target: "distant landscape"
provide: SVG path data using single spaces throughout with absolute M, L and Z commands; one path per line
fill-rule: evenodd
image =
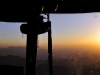
M 75 51 L 71 52 L 73 51 L 68 51 L 68 52 L 64 54 L 62 51 L 62 53 L 58 51 L 58 53 L 56 52 L 54 52 L 55 55 L 53 57 L 53 67 L 54 75 L 100 75 L 100 55 L 94 54 L 92 52 L 90 53 L 86 52 L 82 53 L 81 52 L 77 50 L 78 51 L 73 52 Z M 12 47 L 4 48 L 0 48 L 0 65 L 6 65 L 19 66 L 23 66 L 24 68 L 24 75 L 25 73 L 25 52 L 26 54 L 25 49 L 25 47 L 21 47 L 22 46 L 18 47 Z M 37 68 L 37 75 L 49 75 L 49 71 L 47 57 L 47 51 L 42 49 L 38 51 Z
M 0 48 L 0 54 L 1 56 L 5 56 L 10 55 L 19 56 L 23 58 L 26 58 L 26 47 L 22 46 L 16 46 L 18 47 L 9 46 L 11 47 L 4 48 Z M 37 55 L 37 59 L 40 60 L 40 59 L 44 60 L 48 58 L 44 58 L 47 57 L 47 51 L 42 49 L 39 49 L 38 52 L 39 55 Z

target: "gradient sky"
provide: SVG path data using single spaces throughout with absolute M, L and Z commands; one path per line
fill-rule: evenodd
M 72 46 L 78 45 L 89 44 L 93 45 L 91 44 L 99 45 L 100 43 L 100 13 L 84 13 L 86 14 L 82 13 L 84 14 L 61 14 L 63 15 L 59 14 L 52 14 L 50 15 L 50 19 L 52 23 L 52 31 L 53 45 L 55 48 L 62 47 L 66 47 L 70 45 L 74 45 Z M 22 39 L 22 35 L 20 31 L 20 27 L 21 23 L 14 23 L 0 22 L 0 47 L 17 46 L 25 46 L 26 44 L 26 36 L 25 34 L 23 38 Z M 40 35 L 39 36 L 39 46 L 42 47 L 47 47 L 47 33 Z

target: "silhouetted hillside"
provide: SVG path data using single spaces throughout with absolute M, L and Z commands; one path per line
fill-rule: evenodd
M 63 52 L 63 50 L 53 51 L 53 65 L 54 75 L 100 75 L 100 55 L 95 54 L 92 52 L 84 51 L 84 52 L 81 50 L 77 49 L 76 48 L 74 52 L 73 50 L 68 48 L 66 52 Z M 25 73 L 25 56 L 26 52 L 25 47 L 24 47 L 18 46 L 20 47 L 12 47 L 4 48 L 0 48 L 0 65 L 4 65 L 19 66 L 24 67 L 24 75 Z M 48 54 L 47 50 L 39 49 L 38 48 L 37 60 L 38 58 L 37 63 L 37 75 L 49 75 L 49 70 L 47 58 L 47 54 Z
M 11 55 L 18 56 L 25 58 L 26 56 L 26 47 L 20 46 L 15 47 L 11 46 L 10 47 L 4 48 L 0 48 L 0 55 L 3 56 Z M 42 49 L 38 49 L 37 58 L 39 60 L 44 59 L 42 60 L 47 60 L 47 54 L 48 52 L 47 51 Z
M 9 55 L 5 56 L 0 56 L 0 64 L 2 65 L 6 65 L 19 66 L 25 66 L 25 58 L 20 57 L 18 56 Z
M 93 63 L 89 65 L 80 63 L 80 61 L 74 61 L 74 59 L 54 59 L 53 62 L 53 67 L 54 75 L 99 75 L 100 73 L 100 62 L 99 61 L 93 64 Z M 0 65 L 6 65 L 15 66 L 19 66 L 24 68 L 24 75 L 25 73 L 25 58 L 20 57 L 11 55 L 7 55 L 9 56 L 0 56 Z M 37 60 L 37 75 L 49 75 L 49 71 L 48 62 L 47 60 Z
M 61 49 L 55 50 L 53 50 L 53 58 L 56 59 L 66 59 L 70 58 L 71 59 L 75 57 L 78 58 L 88 58 L 86 57 L 90 58 L 88 57 L 93 57 L 94 54 L 97 55 L 95 58 L 100 56 L 99 52 L 98 55 L 96 52 L 96 54 L 93 52 L 86 50 L 85 51 L 82 47 L 82 49 L 78 48 L 66 48 L 66 50 Z M 25 58 L 26 56 L 26 48 L 22 46 L 12 47 L 11 45 L 10 47 L 4 48 L 0 48 L 0 55 L 3 56 L 11 55 L 23 57 Z M 39 48 L 37 51 L 37 60 L 47 60 L 48 58 L 48 51 L 44 49 Z
M 26 51 L 25 47 L 20 46 L 14 47 L 11 46 L 6 48 L 1 48 L 0 51 L 0 55 L 2 56 L 11 55 L 18 56 L 25 57 L 26 53 Z

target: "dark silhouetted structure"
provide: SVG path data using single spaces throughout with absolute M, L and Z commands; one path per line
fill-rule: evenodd
M 43 27 L 41 27 L 45 25 L 41 25 L 39 23 L 40 21 L 39 20 L 40 14 L 49 13 L 63 13 L 61 14 L 67 13 L 65 14 L 70 13 L 83 13 L 96 12 L 100 12 L 100 5 L 99 0 L 54 0 L 56 1 L 52 0 L 35 0 L 31 1 L 27 0 L 25 1 L 16 1 L 12 2 L 14 1 L 9 2 L 9 0 L 7 3 L 7 0 L 5 5 L 5 1 L 3 2 L 1 2 L 0 7 L 0 21 L 9 22 L 27 22 L 27 31 L 28 29 L 27 34 L 27 38 L 26 55 L 26 75 L 35 75 L 36 69 L 36 62 L 37 46 L 37 39 L 38 33 L 34 29 L 39 30 L 37 26 L 38 26 L 43 29 Z M 48 52 L 49 64 L 50 74 L 53 75 L 52 66 L 52 45 L 51 30 L 51 26 L 46 28 L 48 29 Z M 44 7 L 44 11 L 43 9 Z
M 23 67 L 15 66 L 2 65 L 0 65 L 0 75 L 24 75 L 24 68 Z

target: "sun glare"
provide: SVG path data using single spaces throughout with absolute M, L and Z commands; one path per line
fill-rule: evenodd
M 100 36 L 98 36 L 97 39 L 98 42 L 100 42 Z

